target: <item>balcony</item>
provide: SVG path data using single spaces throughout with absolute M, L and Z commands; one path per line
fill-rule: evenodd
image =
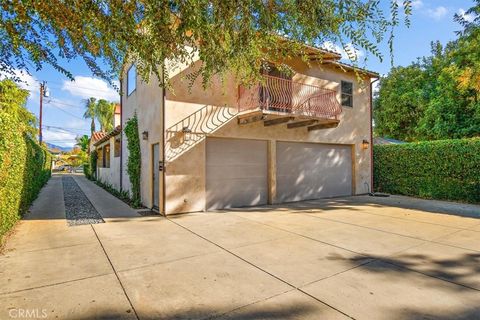
M 307 126 L 309 131 L 337 127 L 339 122 L 338 117 L 342 111 L 341 106 L 337 99 L 337 95 L 336 91 L 323 88 L 318 86 L 295 82 L 291 80 L 272 76 L 264 75 L 264 81 L 261 83 L 248 88 L 240 86 L 238 94 L 238 124 L 246 124 L 257 121 L 264 121 L 265 126 L 287 123 L 287 128 L 295 128 Z

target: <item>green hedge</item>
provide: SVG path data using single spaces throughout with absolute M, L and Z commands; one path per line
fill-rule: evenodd
M 51 158 L 50 153 L 40 146 L 22 129 L 24 126 L 18 116 L 5 112 L 0 112 L 0 226 L 0 244 L 3 235 L 9 230 L 28 208 L 32 202 L 37 196 L 41 188 L 49 179 L 51 172 Z
M 476 203 L 480 203 L 480 138 L 468 139 L 445 140 L 394 145 L 382 145 L 374 147 L 374 185 L 376 191 L 413 196 L 431 199 L 440 199 Z

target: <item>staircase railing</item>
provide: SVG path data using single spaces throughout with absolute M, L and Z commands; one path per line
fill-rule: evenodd
M 189 150 L 203 140 L 204 140 L 206 135 L 217 130 L 237 115 L 238 111 L 234 108 L 206 105 L 205 106 L 179 121 L 166 130 L 166 161 L 169 162 L 174 160 Z

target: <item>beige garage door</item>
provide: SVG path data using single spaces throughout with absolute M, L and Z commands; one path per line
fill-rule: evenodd
M 263 205 L 267 203 L 268 196 L 267 189 L 267 142 L 258 140 L 208 138 L 206 149 L 207 158 L 206 173 L 206 210 L 247 206 Z
M 282 202 L 297 201 L 311 199 L 316 199 L 326 197 L 352 195 L 352 155 L 350 146 L 306 143 L 277 142 L 277 201 Z

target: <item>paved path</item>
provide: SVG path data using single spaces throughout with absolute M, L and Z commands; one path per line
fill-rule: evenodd
M 6 254 L 0 257 L 0 319 L 16 318 L 73 319 L 351 319 L 480 319 L 480 207 L 397 197 L 386 198 L 354 197 L 342 199 L 300 202 L 294 204 L 218 212 L 181 215 L 168 219 L 160 217 L 142 217 L 123 203 L 81 176 L 73 176 L 79 187 L 103 218 L 105 223 L 69 227 L 66 221 L 61 175 L 54 175 L 8 242 Z

